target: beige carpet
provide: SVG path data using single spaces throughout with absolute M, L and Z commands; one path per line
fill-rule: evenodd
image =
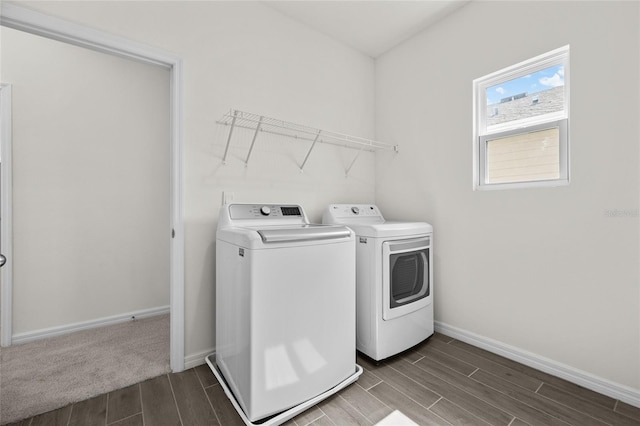
M 0 349 L 0 424 L 6 424 L 133 384 L 169 372 L 169 314 L 65 335 Z

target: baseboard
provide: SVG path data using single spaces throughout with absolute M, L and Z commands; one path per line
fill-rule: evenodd
M 203 351 L 193 354 L 186 356 L 184 360 L 185 366 L 185 370 L 196 367 L 200 365 L 205 364 L 205 358 L 210 355 L 216 352 L 212 347 L 211 349 Z
M 496 354 L 571 382 L 586 388 L 640 408 L 640 390 L 636 389 L 601 378 L 592 374 L 524 350 L 441 322 L 435 321 L 435 331 Z
M 12 336 L 11 344 L 17 344 L 26 343 L 40 339 L 58 336 L 78 331 L 122 323 L 136 319 L 141 319 L 170 313 L 170 306 L 163 306 L 106 317 L 88 321 L 81 322 L 22 333 L 18 333 Z

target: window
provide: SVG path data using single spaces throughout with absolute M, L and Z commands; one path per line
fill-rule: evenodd
M 566 185 L 569 181 L 568 129 L 569 111 L 569 45 L 547 53 L 475 80 L 473 84 L 474 96 L 474 189 L 496 189 Z

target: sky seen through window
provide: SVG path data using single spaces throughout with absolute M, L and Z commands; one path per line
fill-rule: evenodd
M 492 86 L 486 89 L 486 95 L 487 105 L 499 104 L 503 99 L 513 96 L 525 93 L 529 95 L 556 87 L 564 86 L 564 65 L 556 65 L 533 73 Z

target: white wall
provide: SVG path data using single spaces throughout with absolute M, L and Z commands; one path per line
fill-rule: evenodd
M 428 220 L 436 229 L 436 320 L 527 350 L 623 385 L 640 389 L 640 296 L 638 292 L 638 218 L 608 218 L 606 209 L 638 209 L 639 194 L 638 61 L 638 3 L 547 2 L 543 5 L 523 2 L 475 2 L 377 60 L 375 72 L 372 60 L 285 18 L 266 6 L 252 2 L 28 2 L 30 7 L 174 52 L 185 60 L 185 85 L 186 355 L 193 358 L 214 347 L 215 232 L 222 191 L 234 192 L 236 201 L 279 201 L 301 203 L 316 221 L 327 202 L 377 202 L 390 218 Z M 475 78 L 565 44 L 572 45 L 571 186 L 559 188 L 515 191 L 473 192 L 471 173 L 471 81 Z M 326 146 L 317 147 L 302 175 L 297 168 L 309 145 L 261 137 L 248 169 L 241 161 L 249 142 L 247 134 L 234 139 L 228 165 L 221 165 L 227 131 L 214 122 L 231 107 L 365 137 L 375 137 L 400 143 L 400 154 L 378 155 L 375 166 L 372 155 L 361 156 L 348 179 L 342 174 L 353 153 Z M 602 150 L 603 144 L 612 144 L 616 149 Z
M 188 361 L 200 359 L 215 346 L 215 231 L 223 191 L 233 192 L 235 202 L 284 202 L 301 204 L 315 221 L 320 221 L 322 208 L 331 202 L 372 202 L 374 198 L 374 158 L 370 153 L 362 154 L 346 179 L 344 173 L 355 152 L 325 145 L 316 147 L 302 174 L 298 170 L 310 143 L 260 136 L 248 168 L 244 167 L 243 159 L 250 141 L 248 134 L 236 133 L 226 166 L 221 164 L 228 129 L 215 123 L 231 107 L 325 129 L 372 138 L 374 131 L 374 60 L 292 21 L 266 5 L 253 2 L 31 2 L 24 4 L 44 12 L 116 34 L 173 52 L 184 59 L 185 172 L 186 274 L 186 356 Z
M 379 58 L 376 64 L 376 137 L 398 141 L 401 152 L 396 156 L 378 155 L 376 201 L 389 217 L 430 221 L 435 229 L 435 320 L 507 344 L 630 388 L 640 389 L 639 219 L 636 212 L 639 206 L 639 45 L 639 3 L 633 2 L 474 2 Z M 570 187 L 476 192 L 472 190 L 472 79 L 567 44 L 571 45 Z M 632 217 L 607 218 L 606 210 L 631 210 Z
M 169 220 L 167 212 L 169 207 L 169 139 L 168 134 L 169 74 L 167 69 L 106 55 L 2 27 L 2 81 L 12 85 L 13 153 L 13 334 L 16 338 L 41 333 L 45 330 L 169 305 Z

